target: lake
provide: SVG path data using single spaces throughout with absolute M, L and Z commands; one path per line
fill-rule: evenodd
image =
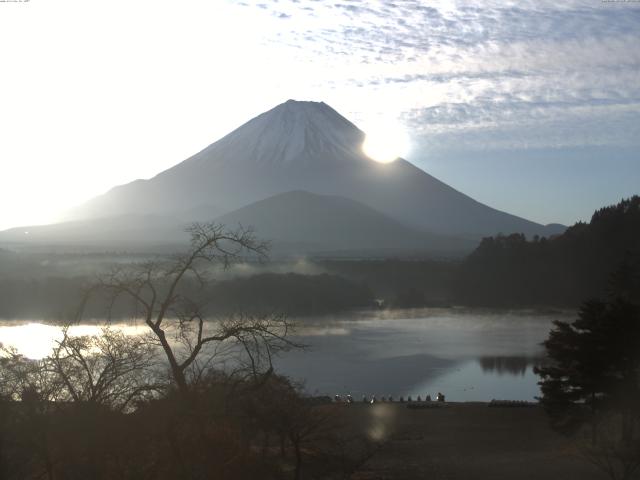
M 442 393 L 451 401 L 488 401 L 492 399 L 533 400 L 540 393 L 532 367 L 541 361 L 544 352 L 540 344 L 547 336 L 553 319 L 571 320 L 574 314 L 567 312 L 502 311 L 448 308 L 381 311 L 370 311 L 301 320 L 296 332 L 296 340 L 309 346 L 303 351 L 291 351 L 276 360 L 276 370 L 301 382 L 308 393 L 318 395 L 350 394 L 358 400 L 364 395 L 417 397 Z M 13 346 L 29 358 L 40 358 L 46 355 L 60 334 L 57 327 L 34 321 L 30 322 L 5 322 L 0 324 L 0 342 Z M 99 326 L 87 324 L 74 327 L 73 334 L 93 334 L 99 332 Z M 134 334 L 144 331 L 144 327 L 131 324 L 115 324 L 127 333 Z

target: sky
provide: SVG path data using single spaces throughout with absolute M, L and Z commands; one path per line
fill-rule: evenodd
M 542 223 L 588 221 L 594 209 L 640 192 L 640 1 L 575 0 L 428 1 L 281 0 L 277 1 L 119 0 L 25 0 L 0 2 L 0 228 L 58 221 L 67 209 L 113 187 L 140 178 L 149 178 L 195 153 L 253 117 L 291 98 L 326 102 L 364 130 L 381 122 L 392 122 L 406 131 L 410 145 L 405 157 L 429 173 L 483 203 Z

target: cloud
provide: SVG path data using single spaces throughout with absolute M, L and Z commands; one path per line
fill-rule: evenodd
M 587 146 L 599 146 L 614 145 L 620 147 L 637 146 L 640 133 L 640 99 L 633 101 L 620 103 L 610 100 L 583 102 L 549 102 L 543 103 L 507 101 L 503 102 L 485 101 L 468 104 L 446 104 L 405 113 L 405 121 L 421 133 L 423 145 L 431 150 L 438 149 L 452 150 L 463 149 L 500 149 Z
M 326 66 L 325 78 L 317 79 L 338 90 L 368 87 L 373 97 L 387 105 L 396 104 L 397 112 L 419 136 L 437 136 L 444 143 L 447 134 L 457 141 L 462 132 L 472 132 L 466 140 L 487 143 L 509 143 L 543 146 L 566 142 L 585 142 L 589 144 L 639 144 L 637 129 L 624 122 L 637 121 L 640 93 L 640 5 L 634 4 L 535 1 L 486 1 L 482 3 L 462 1 L 433 1 L 427 6 L 418 0 L 365 2 L 338 1 L 313 3 L 279 2 L 278 9 L 297 18 L 289 30 L 279 32 L 277 43 L 296 48 L 299 64 L 312 63 Z M 352 109 L 356 111 L 364 105 L 353 103 Z

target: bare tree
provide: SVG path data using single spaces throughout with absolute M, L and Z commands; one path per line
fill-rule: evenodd
M 168 363 L 171 377 L 179 391 L 188 392 L 190 383 L 197 381 L 203 370 L 209 367 L 212 359 L 222 351 L 243 352 L 249 361 L 245 363 L 252 375 L 271 372 L 272 354 L 295 345 L 288 338 L 291 326 L 285 317 L 274 315 L 236 315 L 223 320 L 212 322 L 208 321 L 207 306 L 210 300 L 207 295 L 210 269 L 216 265 L 226 269 L 232 262 L 248 256 L 263 260 L 266 256 L 268 247 L 266 243 L 258 241 L 250 229 L 229 230 L 222 225 L 213 223 L 201 224 L 195 223 L 187 230 L 191 235 L 191 244 L 188 251 L 163 261 L 155 261 L 137 265 L 133 268 L 120 268 L 103 277 L 89 291 L 101 290 L 108 292 L 110 309 L 123 298 L 133 302 L 135 314 L 149 329 L 151 340 L 160 347 Z M 208 355 L 201 355 L 206 348 Z
M 44 403 L 57 401 L 63 397 L 62 385 L 58 378 L 54 375 L 48 365 L 48 359 L 34 360 L 25 357 L 14 348 L 0 344 L 0 396 L 11 401 L 19 401 L 26 398 L 32 400 L 36 398 Z
M 101 335 L 85 336 L 70 336 L 68 326 L 62 327 L 63 339 L 57 342 L 50 355 L 40 360 L 27 359 L 12 348 L 0 346 L 0 395 L 13 401 L 23 400 L 36 401 L 45 408 L 51 407 L 57 402 L 91 403 L 104 406 L 117 411 L 126 411 L 133 402 L 144 398 L 160 388 L 153 376 L 154 348 L 141 338 L 127 335 L 108 327 L 103 328 Z
M 71 336 L 67 327 L 63 327 L 62 338 L 47 357 L 37 360 L 29 359 L 19 354 L 14 348 L 0 347 L 0 399 L 5 401 L 0 407 L 8 418 L 3 423 L 4 447 L 12 449 L 10 461 L 13 478 L 24 478 L 41 470 L 47 478 L 58 478 L 55 473 L 56 469 L 73 463 L 72 458 L 80 461 L 79 445 L 87 452 L 94 448 L 92 455 L 101 449 L 96 447 L 101 437 L 92 435 L 78 436 L 78 426 L 87 421 L 95 425 L 120 412 L 131 411 L 133 402 L 147 398 L 159 389 L 153 382 L 154 349 L 139 337 L 126 335 L 114 329 L 104 328 L 100 336 Z M 75 429 L 76 435 L 69 434 Z
M 67 326 L 63 330 L 63 339 L 58 342 L 52 353 L 47 359 L 47 368 L 56 378 L 58 383 L 62 385 L 65 396 L 64 400 L 97 404 L 106 406 L 114 410 L 127 411 L 133 402 L 147 398 L 160 388 L 159 383 L 154 381 L 153 369 L 154 363 L 154 347 L 138 336 L 129 336 L 110 327 L 104 327 L 100 336 L 69 336 Z

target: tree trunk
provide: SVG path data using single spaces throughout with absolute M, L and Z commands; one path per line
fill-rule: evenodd
M 155 327 L 151 324 L 150 326 L 155 334 L 158 338 L 164 351 L 170 366 L 172 376 L 180 392 L 184 394 L 188 391 L 188 386 L 184 372 L 179 366 L 172 349 L 168 342 L 164 331 L 160 328 Z
M 633 439 L 633 432 L 634 428 L 632 411 L 631 413 L 628 408 L 624 409 L 621 415 L 621 438 L 624 445 L 630 445 Z
M 280 454 L 282 458 L 285 458 L 286 454 L 286 450 L 285 445 L 286 439 L 285 435 L 281 433 L 280 436 Z
M 54 476 L 53 465 L 48 453 L 47 453 L 45 457 L 45 467 L 47 475 L 47 480 L 54 480 Z
M 294 479 L 299 480 L 300 478 L 302 462 L 302 458 L 300 440 L 299 438 L 292 439 L 294 448 L 295 458 L 295 462 Z
M 270 447 L 270 437 L 269 432 L 265 431 L 263 435 L 263 437 L 262 456 L 263 460 L 266 458 L 268 451 Z

